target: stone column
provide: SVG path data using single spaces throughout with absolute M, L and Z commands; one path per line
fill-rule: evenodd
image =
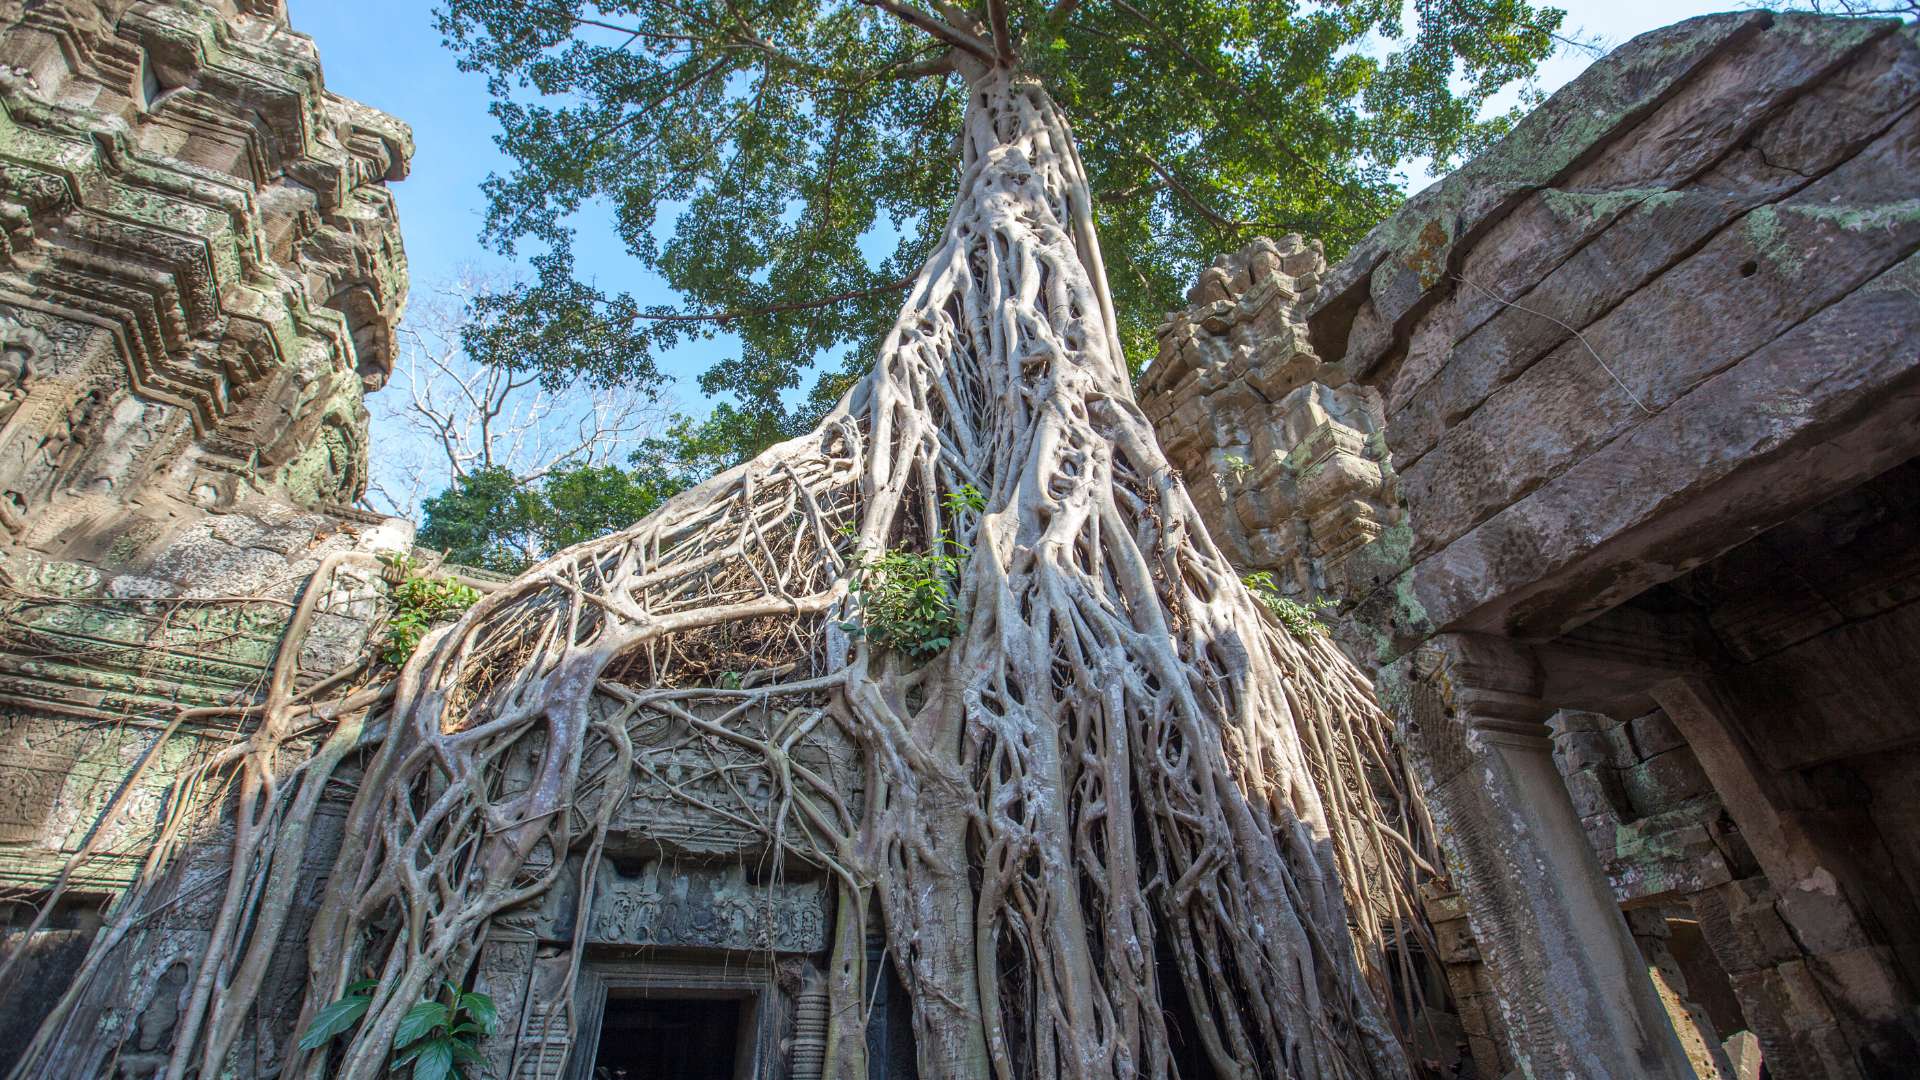
M 1397 699 L 1456 887 L 1468 900 L 1468 915 L 1520 1067 L 1530 1078 L 1579 1077 L 1600 1080 L 1692 1080 L 1695 1074 L 1647 977 L 1645 964 L 1590 849 L 1552 756 L 1538 668 L 1529 650 L 1501 637 L 1445 633 L 1384 674 Z

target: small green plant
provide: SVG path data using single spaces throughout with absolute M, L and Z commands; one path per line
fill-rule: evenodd
M 467 1080 L 469 1069 L 485 1065 L 476 1045 L 478 1039 L 498 1029 L 498 1009 L 489 995 L 462 991 L 450 981 L 444 983 L 445 1001 L 430 999 L 417 1003 L 402 1017 L 394 1036 L 390 1075 L 400 1075 L 410 1067 L 412 1080 Z M 298 1044 L 302 1050 L 316 1050 L 358 1023 L 368 1010 L 377 981 L 365 980 L 348 986 L 343 997 L 319 1011 Z
M 1229 472 L 1236 485 L 1244 484 L 1247 476 L 1251 472 L 1253 467 L 1247 459 L 1238 455 L 1228 455 L 1223 458 L 1223 463 Z
M 936 549 L 932 554 L 893 549 L 857 565 L 851 577 L 850 593 L 860 609 L 861 623 L 842 623 L 842 628 L 855 635 L 863 634 L 882 647 L 898 650 L 917 658 L 929 657 L 948 647 L 961 630 L 955 592 L 962 557 L 950 549 L 965 550 L 943 535 L 936 539 Z
M 415 560 L 403 553 L 388 553 L 380 557 L 390 570 L 390 576 L 397 579 L 390 594 L 395 606 L 387 622 L 386 638 L 381 657 L 396 668 L 406 662 L 427 632 L 436 624 L 458 616 L 480 599 L 479 591 L 450 577 L 422 574 Z
M 964 483 L 957 490 L 943 496 L 941 500 L 943 507 L 956 517 L 963 513 L 984 513 L 988 504 L 984 495 L 974 484 Z
M 1273 575 L 1265 570 L 1242 576 L 1242 581 L 1260 603 L 1281 622 L 1286 629 L 1297 637 L 1308 638 L 1317 633 L 1329 633 L 1331 628 L 1318 617 L 1319 613 L 1338 607 L 1337 602 L 1327 597 L 1318 597 L 1304 603 L 1283 596 Z
M 855 565 L 849 591 L 860 611 L 861 621 L 842 623 L 841 628 L 855 635 L 864 635 L 881 647 L 898 650 L 918 659 L 933 656 L 948 647 L 964 628 L 959 616 L 956 586 L 968 548 L 943 531 L 935 537 L 931 553 L 891 549 Z M 984 494 L 970 482 L 941 497 L 941 505 L 953 516 L 984 513 L 987 503 Z
M 362 980 L 348 986 L 341 998 L 322 1008 L 302 1036 L 298 1046 L 303 1050 L 316 1050 L 357 1023 L 368 1009 L 372 992 L 379 984 L 374 980 Z

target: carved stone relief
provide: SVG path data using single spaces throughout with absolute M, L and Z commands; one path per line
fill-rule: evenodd
M 708 867 L 666 862 L 650 859 L 638 875 L 628 877 L 609 864 L 597 875 L 587 938 L 594 944 L 673 946 L 759 952 L 822 953 L 828 946 L 828 890 L 822 880 L 751 884 L 741 862 Z

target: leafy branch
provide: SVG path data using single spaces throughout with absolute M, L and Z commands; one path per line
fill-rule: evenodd
M 493 1033 L 499 1026 L 498 1009 L 492 998 L 484 993 L 462 991 L 452 981 L 445 981 L 445 1001 L 430 999 L 417 1003 L 402 1017 L 394 1036 L 390 1075 L 399 1075 L 410 1066 L 413 1080 L 445 1080 L 469 1077 L 468 1069 L 485 1065 L 477 1047 L 477 1039 Z M 357 1024 L 365 1016 L 379 983 L 375 980 L 363 980 L 347 987 L 344 996 L 320 1010 L 299 1041 L 301 1050 L 316 1051 Z
M 943 530 L 934 537 L 932 552 L 916 552 L 895 547 L 858 563 L 851 576 L 849 591 L 859 609 L 860 621 L 841 623 L 841 628 L 856 636 L 863 635 L 880 647 L 896 650 L 919 659 L 929 658 L 948 647 L 964 628 L 957 605 L 957 583 L 968 548 Z M 987 507 L 984 495 L 970 483 L 942 497 L 941 503 L 951 516 L 983 513 Z

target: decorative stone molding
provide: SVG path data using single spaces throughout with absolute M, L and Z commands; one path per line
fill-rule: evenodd
M 4 947 L 26 951 L 25 982 L 0 989 L 0 1072 L 5 1070 L 74 973 L 106 903 L 134 878 L 179 780 L 241 736 L 232 717 L 182 716 L 179 709 L 252 701 L 283 649 L 297 647 L 296 685 L 339 671 L 363 651 L 386 589 L 365 564 L 309 581 L 329 554 L 410 549 L 412 526 L 348 509 L 367 481 L 367 416 L 362 396 L 386 380 L 408 281 L 389 182 L 404 178 L 413 143 L 404 123 L 326 91 L 312 40 L 290 29 L 280 0 L 61 0 L 0 4 L 0 884 L 14 897 L 46 888 L 96 829 L 101 849 L 72 873 L 57 921 L 30 941 L 10 934 Z M 187 958 L 204 944 L 230 856 L 219 783 L 207 784 L 184 825 L 185 852 L 164 881 L 176 898 L 138 929 L 140 966 L 104 973 L 89 1012 L 123 1075 L 153 1075 L 163 1064 Z M 275 1070 L 304 988 L 299 940 L 318 894 L 306 890 L 295 899 L 287 948 L 265 977 L 261 1023 L 244 1036 L 234 1059 Z M 324 882 L 343 811 L 323 800 L 302 882 Z M 307 588 L 324 590 L 311 631 L 296 647 L 282 640 L 293 601 Z M 138 762 L 148 762 L 115 821 L 101 830 L 102 813 Z M 10 904 L 0 916 L 18 927 L 31 908 Z
M 266 492 L 308 506 L 356 500 L 366 482 L 366 415 L 360 396 L 383 383 L 393 364 L 394 328 L 406 295 L 406 264 L 387 182 L 404 177 L 413 142 L 404 123 L 325 91 L 312 42 L 288 28 L 278 4 L 97 2 L 33 6 L 0 32 L 0 348 L 0 522 L 17 542 L 37 545 L 96 522 L 111 506 L 158 495 L 220 510 Z
M 1159 327 L 1159 353 L 1139 382 L 1140 400 L 1215 539 L 1242 570 L 1268 570 L 1290 596 L 1350 598 L 1373 571 L 1351 557 L 1400 523 L 1381 427 L 1379 399 L 1373 391 L 1353 383 L 1338 364 L 1323 362 L 1309 342 L 1299 313 L 1313 300 L 1326 265 L 1319 242 L 1288 235 L 1277 242 L 1263 239 L 1215 261 L 1188 294 L 1189 306 Z

